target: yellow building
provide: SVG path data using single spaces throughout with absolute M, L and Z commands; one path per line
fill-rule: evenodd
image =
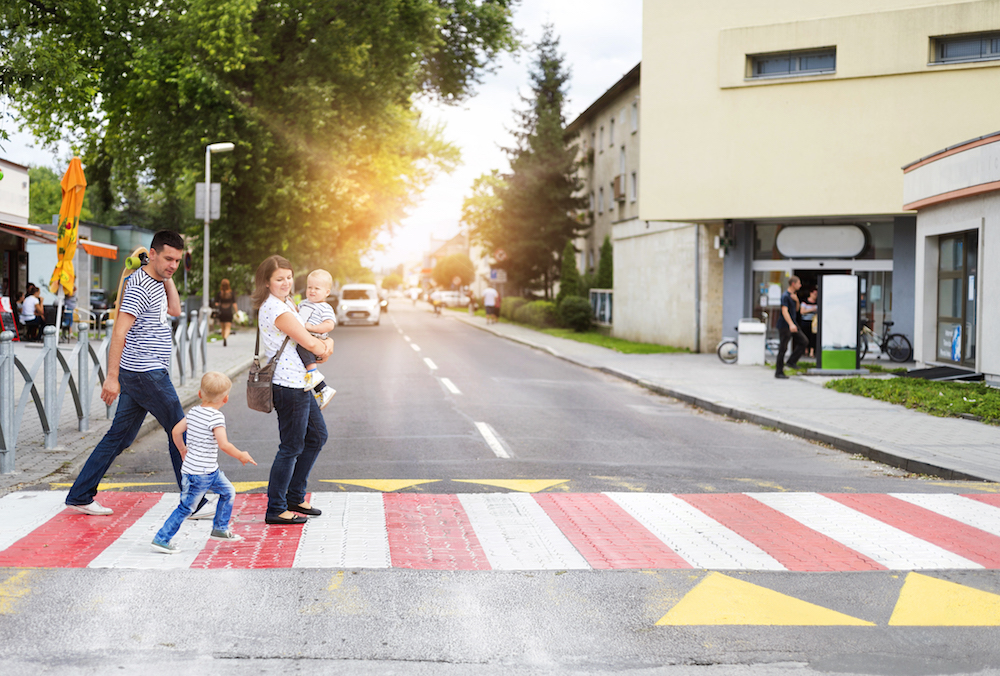
M 862 277 L 863 313 L 877 331 L 890 318 L 903 333 L 913 336 L 916 231 L 913 212 L 902 209 L 903 175 L 899 168 L 932 149 L 995 131 L 1000 87 L 1000 0 L 968 2 L 893 0 L 774 0 L 767 2 L 657 0 L 644 3 L 641 116 L 644 121 L 639 168 L 639 226 L 615 231 L 615 333 L 651 339 L 650 320 L 660 323 L 658 341 L 711 350 L 717 334 L 730 333 L 739 318 L 772 310 L 775 288 L 783 287 L 789 274 L 798 274 L 808 288 L 826 271 L 852 272 Z M 671 316 L 642 318 L 641 306 L 658 297 L 666 299 Z M 714 257 L 715 236 L 722 235 L 724 258 Z M 620 273 L 631 265 L 635 268 L 629 282 Z

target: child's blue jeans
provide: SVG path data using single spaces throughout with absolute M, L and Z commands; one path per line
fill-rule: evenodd
M 182 474 L 180 502 L 153 540 L 160 544 L 167 544 L 177 532 L 185 519 L 192 514 L 206 493 L 210 491 L 218 494 L 219 498 L 213 523 L 213 530 L 227 531 L 235 496 L 235 489 L 220 469 L 208 475 L 196 475 Z

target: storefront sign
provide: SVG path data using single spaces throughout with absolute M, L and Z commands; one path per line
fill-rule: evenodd
M 829 226 L 785 226 L 778 232 L 775 243 L 778 250 L 784 257 L 792 259 L 811 258 L 854 258 L 861 254 L 866 246 L 866 234 L 860 227 L 855 225 L 833 225 Z

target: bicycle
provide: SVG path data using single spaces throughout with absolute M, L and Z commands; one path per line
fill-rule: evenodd
M 864 324 L 862 325 L 859 349 L 861 358 L 865 357 L 870 348 L 871 343 L 880 349 L 879 359 L 882 353 L 888 355 L 892 362 L 906 362 L 911 359 L 913 351 L 911 343 L 907 337 L 902 334 L 888 332 L 895 322 L 887 321 L 884 325 L 881 337 L 874 333 L 870 327 Z

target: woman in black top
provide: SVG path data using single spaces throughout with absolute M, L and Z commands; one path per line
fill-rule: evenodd
M 224 346 L 226 346 L 228 335 L 230 334 L 236 303 L 235 295 L 232 290 L 228 279 L 221 280 L 220 291 L 216 297 L 214 303 L 217 313 L 217 318 L 221 325 Z

